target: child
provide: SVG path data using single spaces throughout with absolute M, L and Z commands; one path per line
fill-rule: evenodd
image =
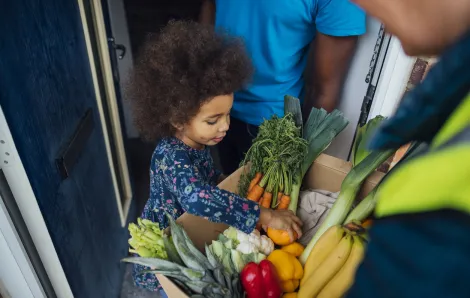
M 146 48 L 136 66 L 129 90 L 133 101 L 137 127 L 143 136 L 150 140 L 159 140 L 152 158 L 150 170 L 151 180 L 150 197 L 141 216 L 159 223 L 162 229 L 168 225 L 165 213 L 169 213 L 176 219 L 185 212 L 204 217 L 211 221 L 225 223 L 247 233 L 251 232 L 258 223 L 264 227 L 270 227 L 287 230 L 292 236 L 294 230 L 300 235 L 300 221 L 291 211 L 276 211 L 262 208 L 256 203 L 220 189 L 216 185 L 223 179 L 223 175 L 214 168 L 208 147 L 221 143 L 230 125 L 230 112 L 233 101 L 233 92 L 244 86 L 251 74 L 251 64 L 238 40 L 230 38 L 224 34 L 215 32 L 211 27 L 191 22 L 172 22 L 155 38 L 149 39 Z M 136 274 L 135 279 L 137 284 L 150 290 L 158 290 L 159 286 L 155 276 L 148 274 L 144 276 Z M 137 271 L 143 268 L 137 267 Z

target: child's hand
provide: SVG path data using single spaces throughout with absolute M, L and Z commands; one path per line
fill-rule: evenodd
M 274 229 L 283 230 L 287 231 L 291 239 L 295 239 L 294 235 L 294 231 L 296 232 L 299 239 L 302 235 L 302 231 L 300 227 L 303 225 L 301 220 L 296 216 L 295 216 L 293 212 L 289 210 L 272 210 L 268 208 L 261 208 L 260 217 L 259 222 L 265 231 L 269 227 Z

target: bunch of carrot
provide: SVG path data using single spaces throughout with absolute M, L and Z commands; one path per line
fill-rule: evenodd
M 288 209 L 290 202 L 290 192 L 286 191 L 284 193 L 284 188 L 282 184 L 277 184 L 277 191 L 273 190 L 276 188 L 275 183 L 275 174 L 268 174 L 264 176 L 261 172 L 257 172 L 254 178 L 252 179 L 248 188 L 247 199 L 257 202 L 263 207 L 268 208 L 274 208 L 279 210 Z M 283 175 L 280 176 L 282 179 Z
M 295 124 L 292 115 L 288 113 L 285 117 L 279 118 L 275 116 L 269 120 L 265 120 L 260 127 L 259 132 L 247 154 L 242 165 L 246 165 L 250 162 L 250 172 L 240 178 L 239 193 L 246 196 L 247 199 L 257 202 L 262 206 L 266 208 L 283 209 L 288 209 L 290 202 L 290 198 L 294 177 L 298 175 L 301 164 L 307 152 L 307 143 L 301 136 L 300 130 Z

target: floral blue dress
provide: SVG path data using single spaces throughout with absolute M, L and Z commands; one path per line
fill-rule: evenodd
M 216 186 L 221 173 L 216 170 L 208 148 L 200 150 L 189 147 L 177 138 L 165 138 L 158 143 L 153 155 L 150 170 L 150 197 L 146 204 L 141 217 L 159 223 L 160 228 L 165 228 L 169 225 L 164 213 L 170 213 L 175 219 L 186 212 L 203 217 L 213 222 L 220 222 L 225 223 L 247 233 L 251 233 L 258 221 L 260 212 L 258 204 L 240 197 L 230 192 L 220 189 Z M 152 291 L 158 291 L 160 286 L 154 274 L 139 274 L 140 271 L 148 269 L 139 265 L 134 265 L 134 278 L 136 285 Z

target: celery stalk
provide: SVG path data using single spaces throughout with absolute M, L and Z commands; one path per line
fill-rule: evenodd
M 362 160 L 359 164 L 352 168 L 343 181 L 341 187 L 341 191 L 332 208 L 325 219 L 303 252 L 299 259 L 303 265 L 306 261 L 314 245 L 325 231 L 333 225 L 341 224 L 347 216 L 356 197 L 364 181 L 373 171 L 393 154 L 394 150 L 388 150 L 386 151 L 376 151 L 372 152 Z

